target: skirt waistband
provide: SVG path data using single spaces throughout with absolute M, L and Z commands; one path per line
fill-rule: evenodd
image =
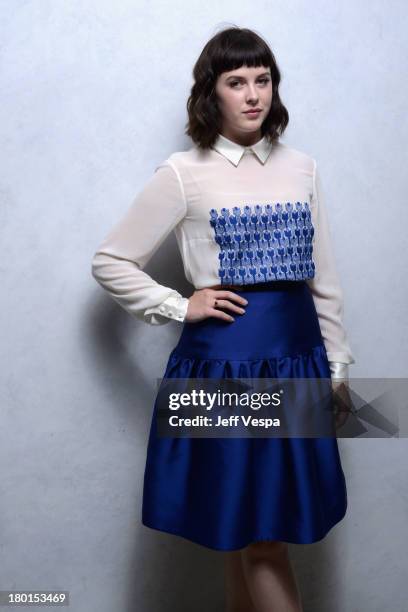
M 221 289 L 229 289 L 233 290 L 237 292 L 242 291 L 246 292 L 249 291 L 265 291 L 288 289 L 292 287 L 299 287 L 299 284 L 305 282 L 301 280 L 300 281 L 290 280 L 273 280 L 271 281 L 242 285 L 229 285 L 227 284 L 211 286 L 210 288 L 218 290 Z
M 262 285 L 264 289 L 258 290 L 259 284 L 254 284 L 252 293 L 247 295 L 247 302 L 244 314 L 237 314 L 228 309 L 224 310 L 234 317 L 234 321 L 227 321 L 211 316 L 197 322 L 184 321 L 183 328 L 174 352 L 181 356 L 203 359 L 233 359 L 245 360 L 275 357 L 284 357 L 308 353 L 323 343 L 318 318 L 310 288 L 305 281 L 273 281 Z M 237 290 L 237 295 L 244 295 L 243 291 Z

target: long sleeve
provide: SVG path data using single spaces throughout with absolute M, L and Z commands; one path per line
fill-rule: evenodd
M 186 213 L 186 201 L 182 181 L 176 168 L 167 160 L 157 167 L 154 173 L 142 191 L 136 196 L 127 212 L 101 243 L 92 259 L 92 275 L 114 300 L 132 315 L 150 324 L 156 325 L 168 323 L 172 319 L 182 322 L 186 316 L 189 300 L 172 288 L 160 284 L 142 270 L 150 259 L 178 223 L 182 220 Z
M 315 159 L 314 161 L 312 212 L 315 230 L 313 249 L 313 257 L 315 264 L 315 277 L 306 281 L 311 290 L 316 309 L 323 338 L 333 378 L 348 377 L 348 364 L 355 363 L 343 324 L 343 294 L 337 270 L 328 217 L 323 195 L 320 177 Z

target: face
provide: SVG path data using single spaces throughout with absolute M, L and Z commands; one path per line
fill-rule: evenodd
M 226 137 L 245 146 L 253 144 L 261 139 L 261 126 L 269 112 L 272 100 L 272 84 L 270 68 L 262 66 L 258 67 L 241 66 L 241 68 L 231 71 L 222 73 L 217 80 L 215 90 L 219 109 L 222 115 L 223 123 L 221 132 Z M 261 109 L 258 113 L 247 113 L 252 109 Z

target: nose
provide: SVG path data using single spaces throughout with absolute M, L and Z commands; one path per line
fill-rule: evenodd
M 253 100 L 258 100 L 258 95 L 256 89 L 255 84 L 252 85 L 250 84 L 249 83 L 247 95 L 247 99 L 250 100 L 255 101 Z

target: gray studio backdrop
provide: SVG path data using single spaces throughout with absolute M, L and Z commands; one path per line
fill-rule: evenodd
M 182 328 L 177 321 L 155 328 L 132 318 L 109 298 L 91 276 L 91 258 L 100 241 L 127 208 L 159 163 L 174 151 L 191 146 L 183 134 L 192 66 L 206 41 L 220 28 L 232 24 L 254 28 L 269 41 L 282 71 L 281 96 L 291 115 L 283 141 L 314 156 L 320 165 L 345 298 L 345 322 L 356 360 L 349 373 L 362 377 L 407 376 L 406 259 L 407 250 L 406 85 L 402 77 L 407 71 L 406 7 L 404 2 L 280 2 L 255 4 L 186 1 L 162 2 L 106 1 L 1 0 L 0 4 L 1 138 L 1 268 L 2 272 L 1 361 L 0 589 L 68 590 L 74 612 L 175 612 L 223 610 L 223 554 L 141 525 L 141 495 L 146 448 L 156 384 Z M 290 548 L 307 610 L 329 612 L 406 611 L 407 494 L 406 485 L 407 440 L 343 440 L 339 443 L 348 486 L 349 508 L 346 517 L 321 543 Z M 189 297 L 194 289 L 185 281 L 173 234 L 149 263 L 145 271 Z

